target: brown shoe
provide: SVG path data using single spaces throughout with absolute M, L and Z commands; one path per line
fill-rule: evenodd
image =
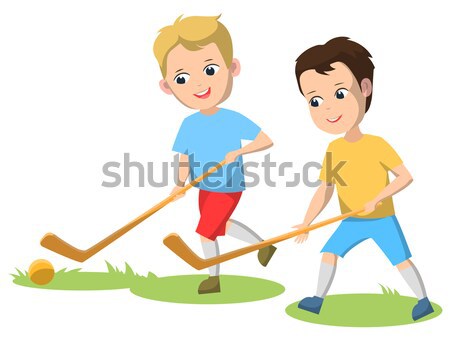
M 277 248 L 275 246 L 271 245 L 271 246 L 266 247 L 259 250 L 258 253 L 258 259 L 261 265 L 265 267 L 270 261 Z
M 209 278 L 201 282 L 198 289 L 198 294 L 216 293 L 220 292 L 220 281 L 219 276 L 210 276 Z

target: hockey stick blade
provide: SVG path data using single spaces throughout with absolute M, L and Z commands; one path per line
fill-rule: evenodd
M 71 259 L 79 262 L 83 262 L 91 256 L 87 256 L 87 251 L 80 250 L 74 247 L 63 240 L 54 234 L 52 233 L 48 233 L 43 236 L 40 242 L 41 246 L 42 246 L 54 252 Z
M 183 260 L 194 268 L 200 270 L 206 268 L 210 266 L 205 259 L 201 258 L 193 252 L 181 238 L 177 233 L 171 233 L 163 239 L 163 243 L 173 252 Z

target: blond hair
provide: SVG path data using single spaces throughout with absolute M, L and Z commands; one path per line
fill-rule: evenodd
M 175 20 L 173 25 L 167 26 L 161 29 L 154 43 L 153 50 L 155 56 L 159 64 L 163 77 L 166 77 L 167 67 L 167 57 L 170 51 L 175 47 L 180 44 L 187 49 L 193 51 L 199 50 L 210 43 L 215 43 L 222 55 L 227 67 L 230 67 L 233 56 L 232 40 L 227 28 L 219 21 L 220 15 L 216 16 L 195 16 L 187 17 L 182 19 L 182 15 Z

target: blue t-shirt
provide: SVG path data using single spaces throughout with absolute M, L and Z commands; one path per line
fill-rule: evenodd
M 224 159 L 227 153 L 242 148 L 241 140 L 254 140 L 261 130 L 259 126 L 241 114 L 231 110 L 221 108 L 214 115 L 205 115 L 199 112 L 193 114 L 185 118 L 180 128 L 173 147 L 173 151 L 184 154 L 189 156 L 191 180 L 198 177 L 212 167 L 216 165 Z M 239 156 L 234 163 L 229 164 L 220 169 L 203 180 L 197 187 L 203 190 L 218 192 L 239 192 L 245 190 L 245 183 L 243 171 L 243 161 L 242 156 Z

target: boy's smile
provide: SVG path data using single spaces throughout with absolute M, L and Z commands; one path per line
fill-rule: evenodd
M 196 97 L 201 99 L 205 99 L 209 97 L 211 92 L 211 88 L 209 86 L 208 89 L 205 90 L 196 94 L 193 95 L 196 96 Z
M 342 115 L 339 116 L 335 118 L 330 118 L 326 119 L 327 121 L 331 123 L 335 123 L 339 121 L 341 119 Z
M 167 73 L 165 78 L 160 83 L 161 89 L 168 94 L 174 94 L 177 99 L 185 106 L 205 112 L 209 110 L 214 110 L 215 107 L 228 98 L 231 92 L 233 81 L 233 77 L 238 75 L 240 70 L 238 59 L 233 59 L 230 67 L 228 68 L 219 49 L 215 43 L 211 43 L 198 50 L 190 50 L 180 44 L 174 47 L 167 55 Z
M 317 72 L 313 69 L 303 72 L 300 77 L 300 83 L 306 98 L 309 104 L 310 113 L 315 124 L 323 131 L 333 134 L 340 134 L 345 133 L 360 123 L 364 116 L 365 110 L 366 96 L 362 91 L 355 77 L 348 67 L 343 62 L 336 62 L 331 64 L 332 70 L 322 74 Z

